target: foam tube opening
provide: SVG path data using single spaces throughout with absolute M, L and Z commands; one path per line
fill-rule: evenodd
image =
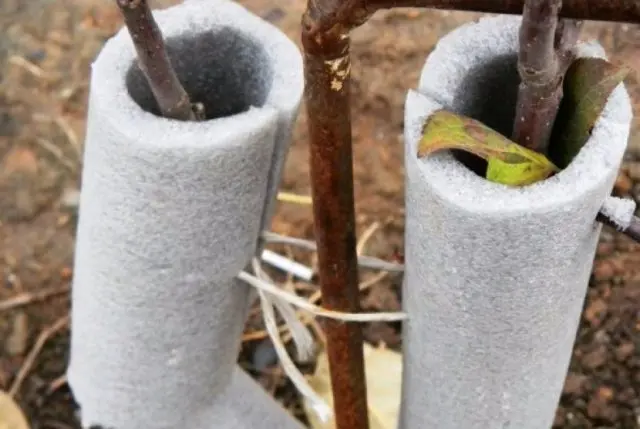
M 177 74 L 193 99 L 206 105 L 209 121 L 180 121 L 157 116 L 157 105 L 142 73 L 134 64 L 137 54 L 125 27 L 107 41 L 92 66 L 72 292 L 72 318 L 70 363 L 67 372 L 70 387 L 80 408 L 83 428 L 94 424 L 121 429 L 187 429 L 276 427 L 286 429 L 300 428 L 299 423 L 236 366 L 242 331 L 251 300 L 251 289 L 235 277 L 254 257 L 262 225 L 267 223 L 303 90 L 302 58 L 298 48 L 281 31 L 233 1 L 190 0 L 153 13 L 165 37 Z
M 265 103 L 271 87 L 274 73 L 263 47 L 244 33 L 229 26 L 198 34 L 193 37 L 170 37 L 165 42 L 168 55 L 179 79 L 193 102 L 199 102 L 204 105 L 207 120 L 239 114 L 246 111 L 251 107 L 262 107 Z M 160 115 L 159 109 L 146 79 L 136 62 L 130 66 L 126 79 L 127 88 L 131 97 L 142 109 L 155 115 Z
M 517 70 L 517 54 L 506 54 L 492 59 L 485 64 L 477 65 L 469 70 L 460 85 L 454 98 L 458 100 L 467 98 L 474 101 L 467 104 L 460 104 L 460 109 L 458 113 L 477 120 L 500 133 L 508 138 L 512 133 L 516 107 L 518 90 L 520 80 Z M 486 161 L 467 152 L 455 150 L 454 155 L 459 161 L 481 177 L 485 177 L 487 165 Z M 477 80 L 482 80 L 483 85 L 476 85 Z
M 417 91 L 409 91 L 405 105 L 405 180 L 406 192 L 405 276 L 403 286 L 403 308 L 409 316 L 403 327 L 403 387 L 399 428 L 406 429 L 437 427 L 444 429 L 538 429 L 551 427 L 567 371 L 601 228 L 594 218 L 610 194 L 627 145 L 632 117 L 630 98 L 622 84 L 614 90 L 586 145 L 569 166 L 549 179 L 524 187 L 512 187 L 490 182 L 469 169 L 449 151 L 418 159 L 417 148 L 425 121 L 437 110 L 443 109 L 470 116 L 507 135 L 511 132 L 518 82 L 515 62 L 521 17 L 499 15 L 463 25 L 442 38 L 424 65 Z M 587 43 L 578 46 L 578 56 L 603 57 L 601 46 Z
M 417 93 L 429 99 L 427 106 L 410 94 L 407 103 L 423 104 L 423 106 L 412 108 L 407 104 L 406 130 L 408 134 L 407 141 L 415 157 L 422 125 L 431 112 L 442 108 L 477 119 L 507 136 L 511 134 L 519 81 L 516 66 L 520 17 L 499 16 L 464 25 L 442 38 L 427 60 L 421 75 Z M 610 180 L 612 174 L 616 174 L 626 147 L 632 114 L 629 95 L 621 83 L 613 92 L 585 147 L 564 170 L 548 179 L 525 187 L 511 187 L 491 182 L 480 176 L 483 164 L 472 163 L 473 171 L 467 168 L 448 150 L 417 161 L 424 178 L 432 181 L 446 199 L 453 201 L 464 209 L 505 213 L 546 211 L 555 206 L 580 199 L 601 182 Z M 577 48 L 577 57 L 605 57 L 600 45 L 592 43 L 582 43 Z

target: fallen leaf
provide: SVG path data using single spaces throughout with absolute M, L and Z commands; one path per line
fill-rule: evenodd
M 365 343 L 363 348 L 365 364 L 365 371 L 367 387 L 367 394 L 369 409 L 369 429 L 395 429 L 397 425 L 401 395 L 402 369 L 402 358 L 401 354 L 392 350 L 382 347 L 377 348 Z M 328 358 L 325 350 L 319 356 L 315 372 L 308 380 L 311 386 L 331 407 L 333 403 Z M 332 429 L 336 427 L 333 419 L 325 423 L 321 422 L 305 400 L 304 407 L 312 429 Z
M 29 429 L 29 425 L 25 416 L 20 408 L 13 399 L 13 398 L 0 389 L 0 429 Z
M 563 87 L 563 96 L 553 129 L 549 151 L 550 157 L 560 168 L 566 168 L 588 140 L 594 126 L 601 114 L 612 92 L 626 77 L 631 72 L 629 68 L 616 66 L 603 59 L 597 58 L 580 58 L 572 63 L 565 76 Z
M 34 152 L 25 148 L 16 147 L 6 155 L 2 161 L 2 175 L 7 177 L 15 173 L 21 173 L 36 174 L 38 170 L 38 159 Z
M 449 149 L 464 150 L 488 161 L 488 165 L 486 177 L 490 181 L 513 186 L 522 186 L 546 179 L 559 169 L 543 155 L 518 145 L 492 129 L 473 119 L 444 110 L 438 110 L 428 119 L 423 130 L 423 135 L 418 147 L 418 157 L 423 157 L 440 150 Z
M 17 356 L 22 355 L 26 351 L 29 332 L 29 321 L 26 313 L 22 311 L 17 311 L 11 321 L 11 331 L 5 341 L 5 351 L 10 356 Z

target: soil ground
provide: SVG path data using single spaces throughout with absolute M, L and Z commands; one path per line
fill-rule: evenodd
M 67 362 L 68 330 L 65 319 L 69 306 L 68 288 L 72 274 L 76 195 L 79 184 L 89 65 L 104 41 L 122 25 L 114 3 L 101 0 L 0 0 L 0 199 L 0 301 L 25 293 L 57 292 L 45 300 L 0 311 L 0 389 L 18 386 L 16 397 L 25 410 L 34 429 L 78 428 L 72 398 L 62 376 Z M 377 14 L 371 21 L 353 33 L 353 98 L 355 178 L 359 235 L 376 224 L 377 228 L 366 244 L 366 253 L 389 259 L 395 258 L 402 247 L 404 228 L 402 121 L 405 92 L 416 84 L 421 65 L 437 39 L 460 23 L 477 18 L 476 14 L 404 9 Z M 570 368 L 554 428 L 640 428 L 640 247 L 608 229 L 604 229 Z M 248 323 L 239 361 L 294 414 L 304 420 L 297 393 L 282 374 L 256 312 Z M 599 38 L 615 61 L 623 61 L 640 71 L 640 26 L 590 23 L 584 36 Z M 281 189 L 305 195 L 309 193 L 306 118 L 302 109 Z M 277 25 L 298 43 L 298 24 L 305 4 L 300 0 L 244 0 L 245 6 Z M 281 203 L 272 228 L 278 233 L 313 238 L 310 206 Z M 616 186 L 618 194 L 640 198 L 640 123 L 636 121 L 626 163 Z M 398 278 L 385 277 L 363 292 L 362 303 L 365 310 L 399 310 Z M 364 326 L 366 340 L 375 344 L 382 342 L 395 349 L 401 346 L 398 325 L 379 323 Z M 28 356 L 43 331 L 52 333 L 32 363 Z M 627 81 L 635 103 L 640 102 L 640 84 L 634 76 Z M 293 252 L 296 259 L 313 265 L 313 255 Z M 316 286 L 294 285 L 307 294 Z M 166 7 L 171 1 L 155 2 L 155 7 Z

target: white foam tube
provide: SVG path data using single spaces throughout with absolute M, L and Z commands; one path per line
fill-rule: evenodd
M 418 90 L 410 92 L 406 101 L 405 119 L 406 207 L 407 213 L 403 307 L 409 318 L 404 327 L 404 379 L 400 428 L 405 429 L 550 429 L 570 360 L 601 226 L 594 220 L 612 189 L 626 147 L 632 116 L 630 99 L 622 84 L 614 91 L 587 144 L 568 167 L 550 179 L 520 189 L 489 182 L 466 167 L 448 151 L 418 160 L 417 147 L 426 118 L 441 107 L 479 120 L 506 135 L 511 135 L 518 81 L 516 66 L 520 17 L 497 16 L 459 27 L 440 41 L 425 63 Z M 579 56 L 603 56 L 601 48 L 596 44 L 580 45 Z
M 68 381 L 81 410 L 83 428 L 94 424 L 121 429 L 301 428 L 300 424 L 235 365 L 242 331 L 250 301 L 249 287 L 235 278 L 256 253 L 260 232 L 270 221 L 270 210 L 303 88 L 301 55 L 295 44 L 277 29 L 232 1 L 192 0 L 154 14 L 166 38 L 170 56 L 181 81 L 194 100 L 204 104 L 209 120 L 201 122 L 180 122 L 159 117 L 149 87 L 135 63 L 135 52 L 126 28 L 109 40 L 93 64 L 81 191 L 72 300 L 72 334 Z

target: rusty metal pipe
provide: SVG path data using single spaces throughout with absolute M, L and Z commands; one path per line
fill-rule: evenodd
M 315 12 L 312 33 L 326 31 L 336 25 L 344 26 L 347 31 L 366 22 L 369 17 L 378 10 L 402 7 L 415 7 L 476 12 L 510 14 L 522 14 L 525 0 L 341 0 L 317 0 L 309 3 L 314 9 L 309 8 L 308 12 Z M 636 0 L 564 0 L 559 17 L 576 19 L 636 23 L 640 24 L 640 1 Z
M 522 14 L 525 0 L 364 0 L 367 9 L 372 11 L 400 7 L 418 7 L 503 14 Z M 640 1 L 636 0 L 563 0 L 560 13 L 561 17 L 574 19 L 640 23 Z
M 359 312 L 359 298 L 356 245 L 349 87 L 350 73 L 349 38 L 347 29 L 339 26 L 324 34 L 310 35 L 311 18 L 308 13 L 304 18 L 302 35 L 306 84 L 305 95 L 309 120 L 311 180 L 315 231 L 318 246 L 319 276 L 322 293 L 323 306 L 329 309 L 350 312 Z M 368 429 L 368 418 L 361 326 L 327 319 L 325 326 L 337 429 Z

